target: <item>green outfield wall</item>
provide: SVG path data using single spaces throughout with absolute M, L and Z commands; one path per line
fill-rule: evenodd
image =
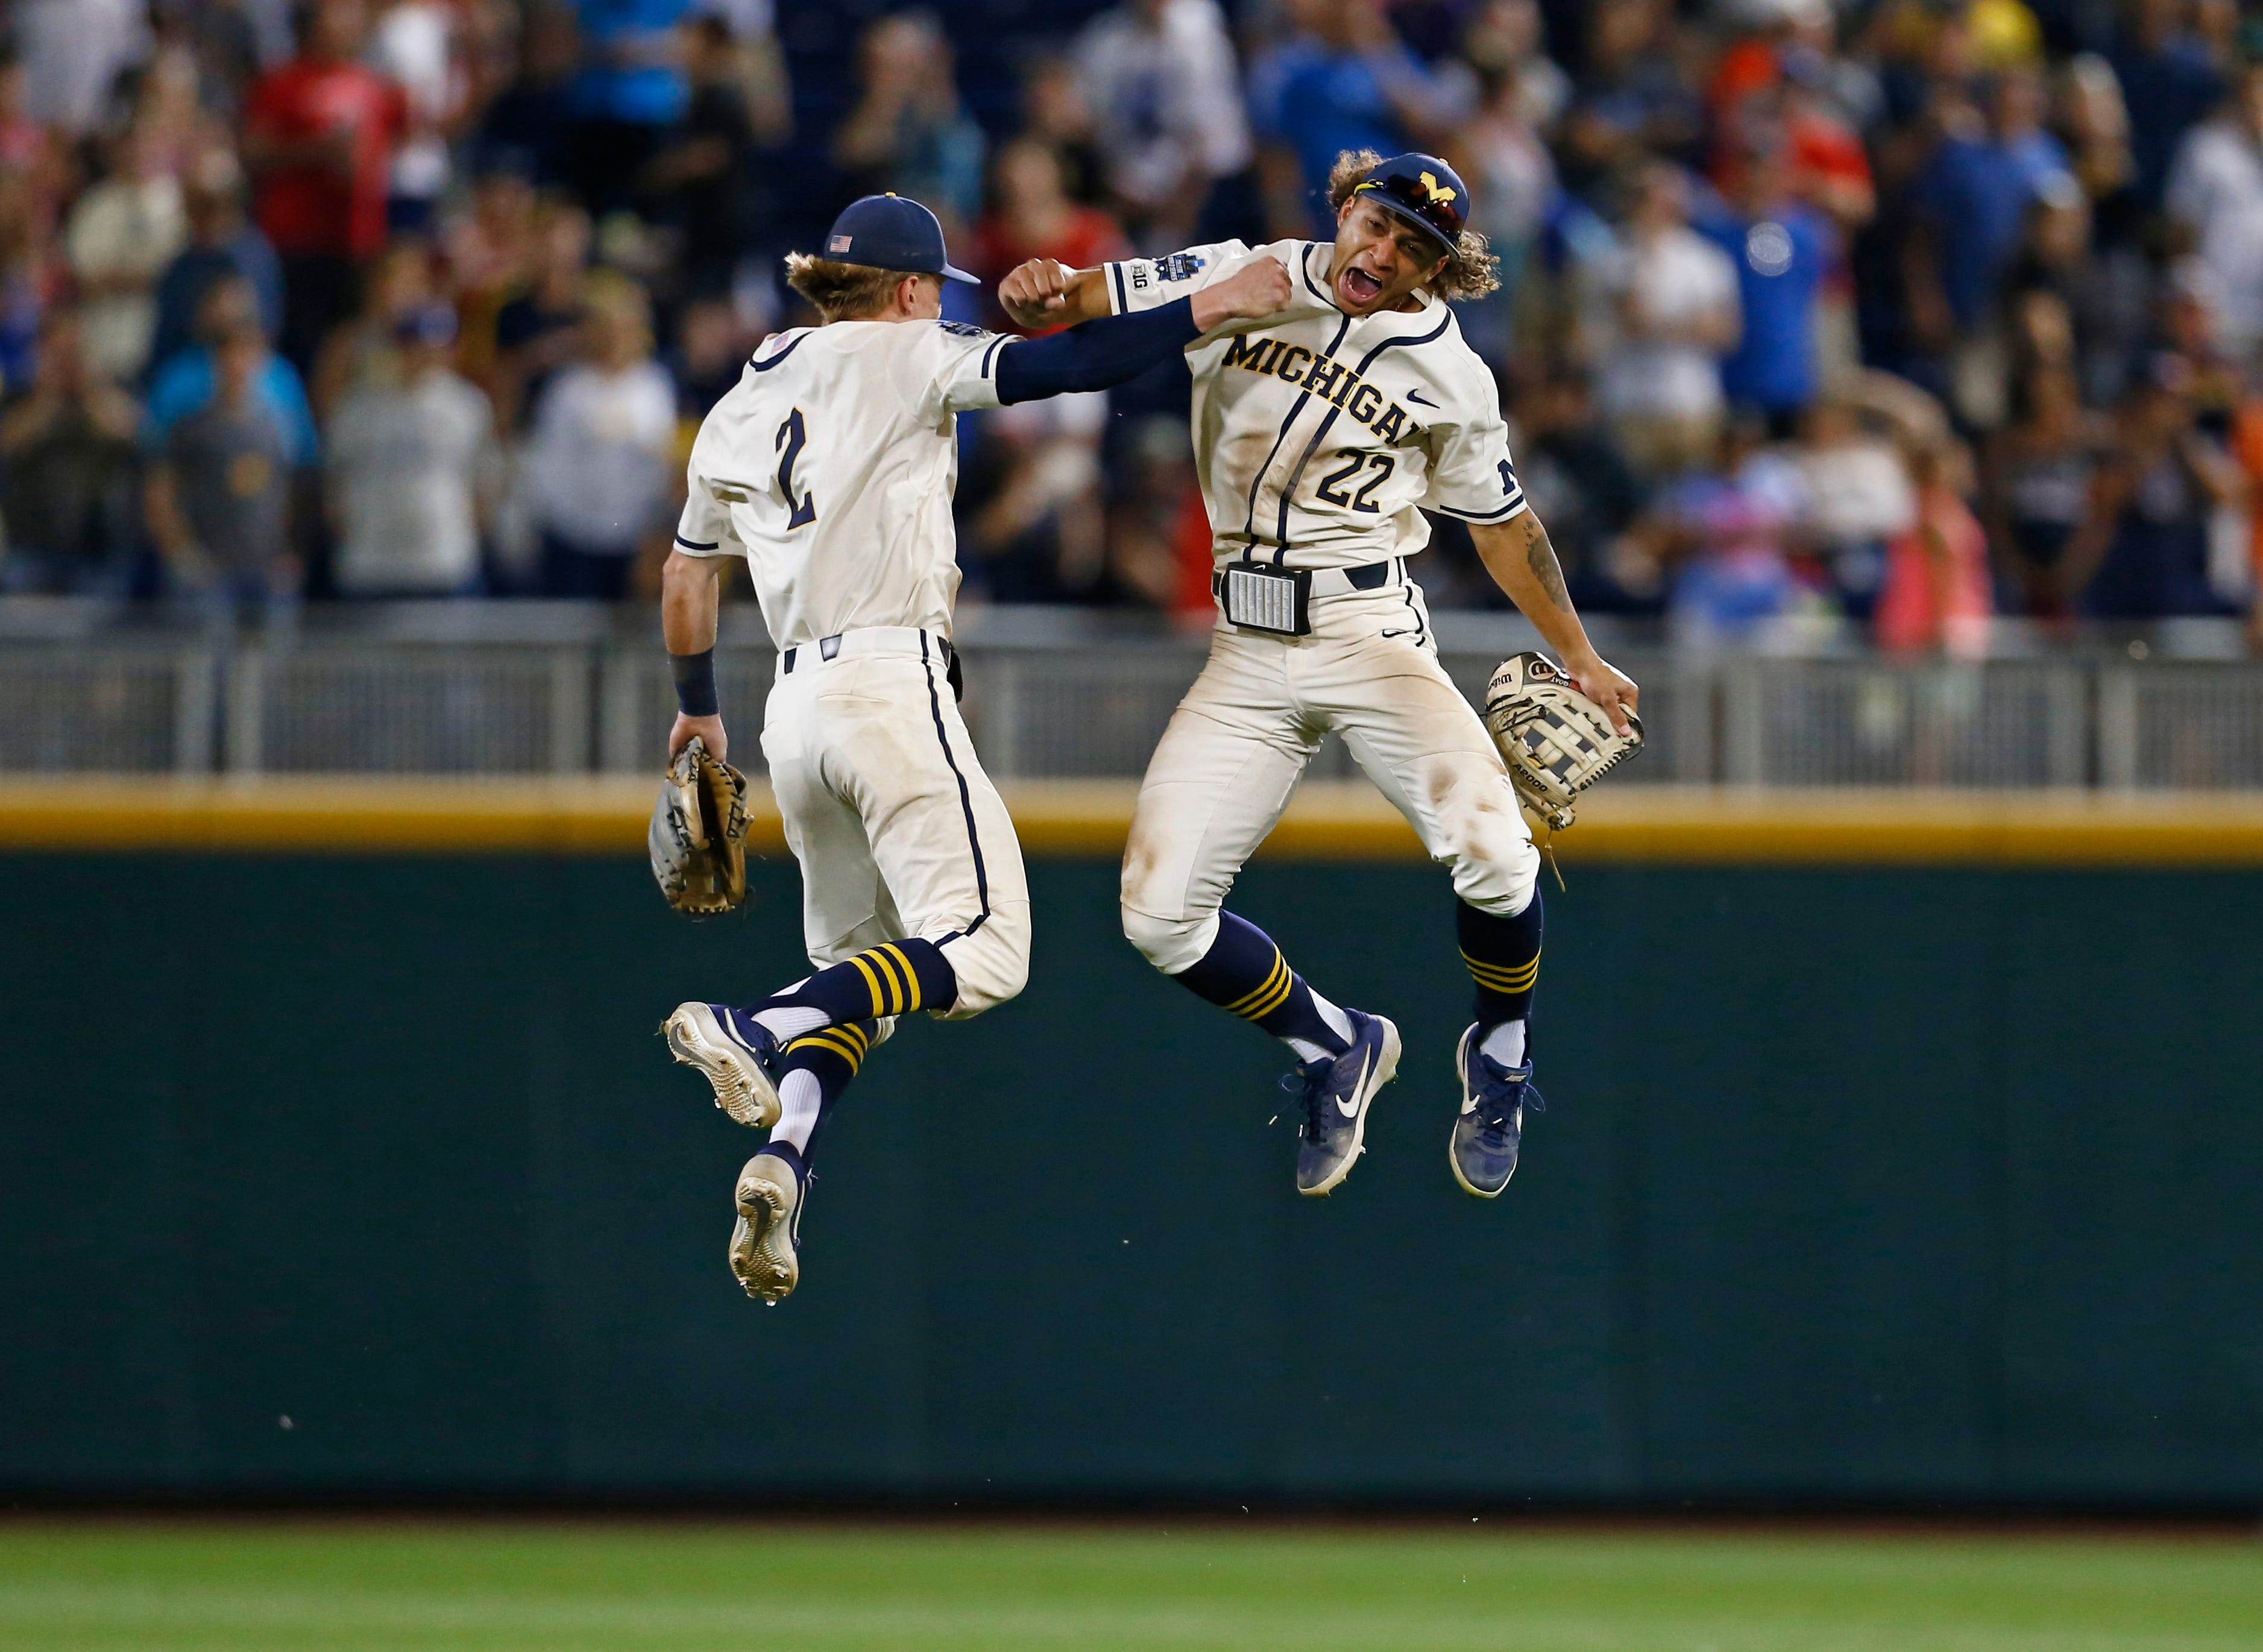
M 763 864 L 752 913 L 695 926 L 664 911 L 636 858 L 522 854 L 338 857 L 0 855 L 0 1487 L 16 1494 L 669 1495 L 1927 1502 L 2263 1506 L 2263 869 L 1576 865 L 1551 901 L 1536 1044 L 1549 1104 L 1507 1197 L 1480 1205 L 1449 1181 L 1450 1052 L 1465 1007 L 1443 875 L 1422 864 L 1259 862 L 1237 898 L 1331 994 L 1399 1019 L 1408 1058 L 1375 1111 L 1369 1158 L 1334 1198 L 1297 1199 L 1278 1049 L 1153 976 L 1117 938 L 1111 862 L 1035 861 L 1038 952 L 1028 996 L 972 1025 L 915 1024 L 872 1061 L 821 1143 L 800 1295 L 773 1311 L 744 1300 L 724 1265 L 733 1178 L 751 1146 L 654 1035 L 680 998 L 748 996 L 799 971 L 792 868 Z

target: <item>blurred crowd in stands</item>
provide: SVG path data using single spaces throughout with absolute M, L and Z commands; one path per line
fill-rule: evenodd
M 616 599 L 648 590 L 675 517 L 689 436 L 768 331 L 806 322 L 778 269 L 857 193 L 890 189 L 935 208 L 958 257 L 990 282 L 1037 255 L 1079 265 L 1214 242 L 1332 234 L 1320 186 L 1341 149 L 1433 150 L 1463 171 L 1505 282 L 1459 319 L 1500 379 L 1523 483 L 1588 609 L 1659 616 L 1681 641 L 1731 643 L 1852 621 L 1891 649 L 1979 652 L 1998 614 L 2056 625 L 2249 612 L 2263 550 L 2263 23 L 2224 0 L 983 0 L 895 11 L 862 0 L 12 0 L 0 68 L 0 590 L 200 599 L 237 613 L 315 598 L 532 595 Z M 961 560 L 975 599 L 1146 607 L 1207 619 L 1210 533 L 1194 484 L 1182 366 L 1117 390 L 972 416 L 962 426 Z M 1443 520 L 1420 573 L 1439 606 L 1498 604 L 1461 529 Z M 951 292 L 960 318 L 1009 326 L 985 292 Z

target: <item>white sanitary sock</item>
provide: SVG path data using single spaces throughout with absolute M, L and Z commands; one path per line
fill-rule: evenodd
M 1306 991 L 1316 1013 L 1348 1047 L 1354 1035 L 1351 1025 L 1343 1010 L 1307 985 Z M 1338 1052 L 1326 1050 L 1308 1040 L 1285 1036 L 1282 1041 L 1290 1047 L 1302 1065 L 1323 1059 L 1333 1060 Z
M 790 1071 L 777 1086 L 781 1105 L 780 1118 L 770 1132 L 770 1143 L 789 1143 L 799 1154 L 806 1155 L 821 1112 L 821 1087 L 815 1075 L 804 1067 Z
M 1526 1021 L 1520 1019 L 1499 1023 L 1485 1038 L 1480 1046 L 1481 1052 L 1503 1067 L 1515 1068 L 1523 1064 L 1526 1042 Z
M 1343 1010 L 1307 985 L 1306 988 L 1314 1009 L 1337 1035 L 1348 1046 L 1354 1036 L 1352 1026 Z
M 828 1024 L 830 1019 L 823 1011 L 811 1006 L 794 1006 L 773 1008 L 750 1014 L 748 1018 L 763 1027 L 782 1045 L 802 1035 Z

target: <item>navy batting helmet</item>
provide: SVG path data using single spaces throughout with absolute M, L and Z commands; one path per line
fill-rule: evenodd
M 1467 223 L 1468 188 L 1452 167 L 1438 157 L 1413 151 L 1387 159 L 1372 168 L 1353 191 L 1353 198 L 1365 198 L 1440 241 L 1449 256 L 1457 251 L 1458 239 Z

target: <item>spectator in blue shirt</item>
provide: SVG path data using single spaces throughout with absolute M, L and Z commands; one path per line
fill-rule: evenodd
M 1985 96 L 1987 126 L 1980 134 L 1950 137 L 1941 144 L 1915 185 L 1915 229 L 1904 250 L 1912 322 L 1921 343 L 1938 352 L 1992 321 L 2003 280 L 2021 249 L 2031 206 L 2042 195 L 2048 182 L 2067 173 L 2069 160 L 2059 141 L 2039 127 L 2042 89 L 2032 70 L 2010 69 L 1995 77 Z
M 2189 9 L 2181 0 L 2129 0 L 2110 61 L 2120 84 L 2129 122 L 2129 146 L 2135 166 L 2134 191 L 2148 213 L 2159 208 L 2170 168 L 2187 133 L 2211 112 L 2225 89 L 2203 46 L 2184 31 L 2183 23 Z
M 1737 266 L 1743 327 L 1738 348 L 1721 364 L 1722 387 L 1732 405 L 1765 414 L 1772 436 L 1791 436 L 1799 415 L 1815 400 L 1819 387 L 1814 321 L 1833 231 L 1826 220 L 1797 200 L 1788 187 L 1784 155 L 1779 147 L 1761 146 L 1742 162 L 1731 194 L 1692 218 L 1693 227 L 1722 248 Z
M 250 282 L 242 276 L 229 275 L 212 285 L 199 312 L 195 343 L 160 366 L 152 382 L 141 429 L 143 450 L 153 457 L 164 454 L 173 426 L 211 404 L 220 385 L 213 342 L 257 330 L 257 296 Z M 295 468 L 312 464 L 318 452 L 318 437 L 302 380 L 287 361 L 269 350 L 250 370 L 250 392 L 281 429 L 287 461 Z
M 1340 152 L 1368 148 L 1387 155 L 1414 148 L 1436 153 L 1452 141 L 1463 103 L 1400 42 L 1378 0 L 1317 0 L 1307 13 L 1312 33 L 1289 43 L 1256 66 L 1251 85 L 1254 122 L 1264 143 L 1267 181 L 1280 232 L 1333 238 L 1334 218 L 1326 203 L 1326 182 Z
M 199 166 L 187 181 L 185 205 L 191 242 L 163 270 L 155 291 L 156 310 L 148 369 L 150 375 L 193 343 L 196 317 L 208 291 L 217 281 L 236 275 L 251 282 L 262 331 L 271 341 L 279 334 L 283 313 L 283 279 L 276 254 L 263 233 L 249 220 L 243 210 L 241 175 L 232 157 L 221 153 Z
M 980 213 L 987 144 L 982 129 L 965 113 L 959 98 L 951 44 L 932 18 L 913 11 L 883 17 L 864 32 L 858 50 L 859 98 L 834 135 L 834 157 L 855 195 L 891 191 L 918 201 L 937 214 L 949 237 L 962 234 Z
M 563 143 L 566 176 L 596 217 L 633 206 L 638 177 L 688 106 L 689 94 L 677 27 L 690 9 L 690 0 L 575 0 L 582 51 L 581 70 L 570 84 L 568 101 L 572 120 Z
M 2067 586 L 2079 592 L 2079 610 L 2097 618 L 2127 620 L 2228 614 L 2235 610 L 2212 589 L 2209 569 L 2210 523 L 2219 509 L 2242 502 L 2245 481 L 2227 455 L 2195 426 L 2192 366 L 2184 357 L 2165 352 L 2150 357 L 2119 415 L 2112 448 L 2092 479 L 2089 516 L 2067 542 L 2062 559 Z

